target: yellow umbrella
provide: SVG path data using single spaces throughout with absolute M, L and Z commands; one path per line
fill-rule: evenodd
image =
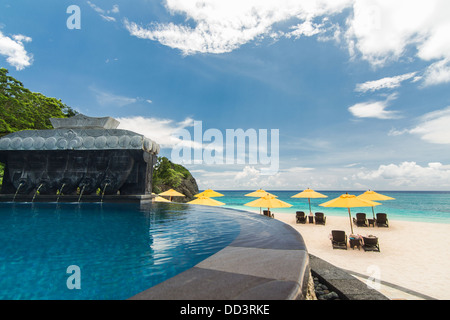
M 354 195 L 350 195 L 346 193 L 337 198 L 334 199 L 324 203 L 320 204 L 320 206 L 327 207 L 331 207 L 348 208 L 351 229 L 352 235 L 353 233 L 353 229 L 352 224 L 351 213 L 350 208 L 355 207 L 371 207 L 379 205 L 381 205 L 381 203 L 374 202 L 369 200 L 365 200 L 357 197 Z
M 308 198 L 310 213 L 311 214 L 312 214 L 311 209 L 310 199 L 313 198 L 327 198 L 327 196 L 317 192 L 309 188 L 305 190 L 304 191 L 293 196 L 290 198 Z
M 169 200 L 157 195 L 154 193 L 151 194 L 156 196 L 153 201 L 156 202 L 170 202 Z
M 244 204 L 245 206 L 256 207 L 267 207 L 269 211 L 270 209 L 271 208 L 275 208 L 292 207 L 292 205 L 278 199 L 273 195 L 268 194 L 265 196 L 248 203 Z
M 196 195 L 195 196 L 195 197 L 199 197 L 203 196 L 208 197 L 220 197 L 224 196 L 224 195 L 213 190 L 209 189 L 206 190 Z
M 269 195 L 273 195 L 274 197 L 278 197 L 277 196 L 270 193 L 264 190 L 260 189 L 258 190 L 257 190 L 251 193 L 245 195 L 245 196 L 250 197 L 256 197 L 258 198 L 263 197 L 269 194 Z
M 168 196 L 170 197 L 170 201 L 173 199 L 171 198 L 177 196 L 181 197 L 185 197 L 185 195 L 176 191 L 177 190 L 171 189 L 169 190 L 168 190 L 159 194 L 161 196 Z
M 255 197 L 259 198 L 268 195 L 274 195 L 272 196 L 276 197 L 278 196 L 269 193 L 264 190 L 260 189 L 257 190 L 251 193 L 245 195 L 245 196 L 250 197 Z M 260 209 L 260 215 L 261 213 L 261 207 Z
M 212 206 L 218 206 L 225 205 L 225 203 L 223 203 L 205 196 L 200 196 L 193 200 L 187 203 L 190 204 L 194 204 Z
M 390 200 L 394 200 L 396 199 L 385 195 L 380 194 L 374 191 L 369 190 L 358 196 L 357 197 L 361 199 L 373 201 L 381 201 Z M 374 209 L 372 206 L 373 218 L 375 219 Z

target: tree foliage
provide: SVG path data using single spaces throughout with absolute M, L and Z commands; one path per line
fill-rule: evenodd
M 0 137 L 13 132 L 30 129 L 52 129 L 50 118 L 60 118 L 74 116 L 76 112 L 58 99 L 47 97 L 40 93 L 32 92 L 28 89 L 19 81 L 8 75 L 8 70 L 4 68 L 0 68 Z
M 8 70 L 4 68 L 0 68 L 0 137 L 13 132 L 24 130 L 52 129 L 50 118 L 59 118 L 74 116 L 77 112 L 56 98 L 49 98 L 40 93 L 35 93 L 24 87 L 23 83 L 8 75 Z M 0 163 L 0 188 L 2 182 L 4 170 L 4 165 Z
M 157 162 L 155 165 L 153 173 L 153 192 L 160 193 L 163 186 L 168 186 L 175 189 L 181 185 L 183 179 L 187 179 L 192 176 L 187 169 L 180 165 L 172 163 L 168 158 L 164 157 L 158 157 Z

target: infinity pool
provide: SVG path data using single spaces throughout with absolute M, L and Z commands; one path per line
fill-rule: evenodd
M 66 300 L 81 299 L 126 299 L 188 269 L 227 246 L 236 238 L 240 230 L 236 212 L 227 209 L 177 204 L 150 204 L 142 206 L 133 204 L 83 203 L 79 204 L 49 203 L 0 203 L 0 299 L 62 299 Z M 80 289 L 68 289 L 68 280 L 77 275 L 76 283 L 80 284 Z M 79 273 L 68 270 L 68 266 L 78 266 Z

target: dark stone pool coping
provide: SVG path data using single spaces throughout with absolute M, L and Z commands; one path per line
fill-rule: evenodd
M 280 221 L 254 213 L 232 209 L 221 208 L 221 210 L 233 210 L 239 217 L 240 233 L 230 245 L 188 270 L 177 275 L 130 298 L 130 300 L 292 300 L 305 299 L 307 290 L 310 272 L 309 257 L 303 238 L 294 228 Z
M 318 277 L 322 283 L 325 283 L 331 290 L 336 292 L 342 300 L 389 300 L 389 298 L 376 290 L 369 287 L 363 282 L 354 277 L 344 270 L 333 265 L 313 255 L 310 255 L 310 262 L 311 272 L 314 277 Z

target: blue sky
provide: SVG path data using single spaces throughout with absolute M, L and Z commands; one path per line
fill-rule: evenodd
M 267 0 L 227 1 L 155 0 L 115 1 L 13 1 L 3 0 L 0 4 L 0 64 L 33 91 L 61 99 L 64 103 L 89 116 L 111 116 L 120 120 L 122 128 L 140 132 L 162 145 L 161 154 L 170 158 L 172 149 L 177 140 L 169 135 L 177 129 L 193 130 L 193 121 L 202 121 L 203 129 L 217 129 L 225 134 L 227 129 L 279 129 L 279 170 L 271 175 L 261 175 L 261 164 L 186 164 L 196 178 L 201 189 L 280 189 L 301 190 L 309 187 L 321 190 L 450 190 L 450 37 L 450 3 L 446 0 L 421 1 L 353 0 L 273 1 Z M 80 29 L 68 29 L 66 22 L 71 15 L 65 11 L 71 4 L 80 7 Z

